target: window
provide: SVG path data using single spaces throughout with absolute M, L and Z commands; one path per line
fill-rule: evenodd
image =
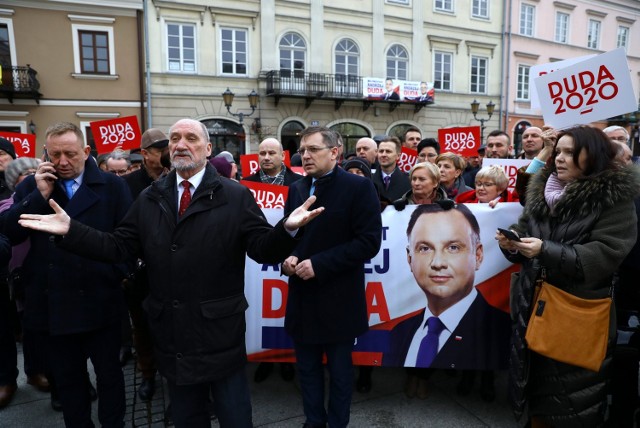
M 280 69 L 295 71 L 294 70 L 305 71 L 306 55 L 306 43 L 298 34 L 292 33 L 287 33 L 282 38 L 279 45 L 280 59 Z
M 74 65 L 75 73 L 81 75 L 112 76 L 116 74 L 115 66 L 114 35 L 112 27 L 92 25 L 72 24 L 72 34 L 74 50 Z
M 598 49 L 599 45 L 600 27 L 601 22 L 590 18 L 588 28 L 588 36 L 587 47 L 593 49 Z
M 183 24 L 169 23 L 167 26 L 167 36 L 168 70 L 172 72 L 179 72 L 192 73 L 196 72 L 195 51 L 195 25 L 189 24 Z
M 534 33 L 535 6 L 523 3 L 520 9 L 520 29 L 519 34 L 526 36 L 533 37 Z
M 341 39 L 335 49 L 335 73 L 337 74 L 358 76 L 359 72 L 359 48 L 351 39 Z
M 12 53 L 11 45 L 12 41 L 12 33 L 10 37 L 10 32 L 8 24 L 4 23 L 0 23 L 0 66 L 5 67 L 11 67 L 13 64 L 12 57 L 11 53 Z
M 518 68 L 517 86 L 517 90 L 516 99 L 526 101 L 530 100 L 529 87 L 530 66 L 526 65 L 519 65 Z
M 489 18 L 489 4 L 488 0 L 473 0 L 472 7 L 472 16 L 482 18 Z
M 396 4 L 409 5 L 409 0 L 386 0 L 387 4 L 388 3 Z
M 629 34 L 629 27 L 621 26 L 618 27 L 617 36 L 617 48 L 623 47 L 626 52 L 628 48 Z
M 248 50 L 247 43 L 247 30 L 239 29 L 221 28 L 221 41 L 222 67 L 222 73 L 226 74 L 247 75 L 247 54 Z
M 408 60 L 408 53 L 402 46 L 395 44 L 390 47 L 387 52 L 387 68 L 386 77 L 396 79 L 407 80 Z
M 434 54 L 434 88 L 446 91 L 451 91 L 452 60 L 452 54 L 450 53 L 436 51 Z
M 554 40 L 559 43 L 568 43 L 568 33 L 569 15 L 561 12 L 556 12 L 555 29 L 555 35 Z
M 453 0 L 435 0 L 435 10 L 440 11 L 452 12 L 454 11 L 453 6 Z
M 488 59 L 484 57 L 471 56 L 471 67 L 470 92 L 484 94 L 487 90 L 487 71 Z

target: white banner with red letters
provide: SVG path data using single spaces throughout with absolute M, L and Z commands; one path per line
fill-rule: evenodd
M 484 157 L 482 163 L 482 167 L 493 165 L 498 165 L 502 167 L 508 179 L 508 189 L 512 191 L 516 188 L 515 187 L 517 176 L 517 170 L 525 166 L 528 166 L 531 160 L 521 159 L 502 159 L 488 158 Z
M 538 97 L 538 93 L 535 86 L 537 82 L 536 78 L 559 70 L 582 61 L 592 58 L 597 55 L 593 54 L 568 59 L 560 61 L 531 66 L 530 73 L 530 78 L 533 83 L 533 90 L 530 91 L 530 101 L 532 109 L 540 109 L 540 102 Z

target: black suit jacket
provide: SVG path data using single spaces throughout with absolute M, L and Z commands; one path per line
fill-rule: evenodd
M 383 97 L 384 100 L 392 100 L 396 101 L 400 100 L 400 98 L 399 94 L 395 92 L 390 92 L 392 93 L 385 93 L 385 95 Z
M 431 367 L 438 368 L 474 369 L 485 370 L 506 368 L 508 363 L 508 357 L 510 334 L 510 318 L 508 314 L 488 304 L 482 295 L 479 293 L 447 341 L 437 354 Z M 420 313 L 398 324 L 390 333 L 389 351 L 383 355 L 383 366 L 403 366 L 411 343 L 416 332 L 421 325 L 424 317 L 424 309 Z
M 292 171 L 292 170 L 285 166 L 284 186 L 289 186 L 296 181 L 302 178 L 303 176 Z M 255 182 L 261 182 L 260 175 L 260 171 L 256 172 L 256 173 L 242 179 L 245 180 Z
M 392 173 L 389 188 L 385 189 L 384 183 L 382 177 L 382 172 L 381 168 L 378 168 L 372 177 L 373 182 L 376 183 L 381 192 L 381 196 L 392 202 L 402 197 L 405 193 L 411 189 L 411 186 L 408 175 L 403 172 L 398 168 Z

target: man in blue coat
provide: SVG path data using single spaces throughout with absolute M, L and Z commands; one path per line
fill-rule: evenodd
M 86 357 L 90 358 L 96 372 L 100 399 L 98 413 L 102 427 L 120 427 L 124 425 L 125 402 L 123 373 L 119 363 L 121 309 L 123 296 L 120 284 L 125 270 L 113 264 L 93 261 L 58 248 L 49 234 L 29 230 L 18 225 L 18 218 L 22 213 L 45 214 L 53 212 L 49 205 L 49 199 L 57 199 L 71 217 L 103 231 L 112 231 L 126 213 L 131 203 L 131 195 L 125 183 L 120 177 L 100 171 L 95 162 L 89 155 L 90 147 L 85 145 L 82 132 L 76 125 L 69 123 L 56 123 L 46 130 L 46 148 L 50 161 L 41 163 L 35 175 L 26 178 L 16 189 L 15 202 L 4 218 L 5 232 L 14 245 L 30 238 L 31 247 L 23 265 L 25 288 L 25 303 L 24 323 L 29 329 L 49 333 L 50 361 L 65 420 L 67 426 L 81 427 L 93 426 L 91 419 L 91 407 L 86 378 Z
M 299 243 L 282 265 L 283 273 L 289 276 L 289 290 L 284 327 L 293 338 L 307 427 L 344 427 L 348 425 L 353 381 L 353 369 L 351 355 L 355 338 L 368 330 L 367 308 L 365 298 L 364 263 L 378 253 L 381 242 L 382 229 L 378 196 L 371 180 L 348 173 L 337 167 L 339 145 L 337 133 L 327 128 L 310 126 L 301 133 L 300 153 L 307 176 L 291 185 L 285 208 L 285 215 L 303 204 L 310 194 L 316 196 L 316 204 L 325 208 L 324 214 L 305 227 Z M 324 370 L 322 364 L 323 353 L 326 353 L 331 380 L 328 411 L 324 408 Z

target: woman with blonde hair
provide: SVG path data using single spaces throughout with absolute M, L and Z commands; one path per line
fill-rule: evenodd
M 482 167 L 475 176 L 475 190 L 468 191 L 457 196 L 456 202 L 461 203 L 489 203 L 492 208 L 499 202 L 518 202 L 518 196 L 507 189 L 509 181 L 502 167 L 495 165 Z
M 435 162 L 439 169 L 441 178 L 440 179 L 441 186 L 446 193 L 449 199 L 454 199 L 460 194 L 461 194 L 474 189 L 466 185 L 462 177 L 462 174 L 465 169 L 466 165 L 464 158 L 452 152 L 441 153 L 437 158 Z
M 440 172 L 437 166 L 429 162 L 421 162 L 414 165 L 409 172 L 409 177 L 411 185 L 411 190 L 407 191 L 402 197 L 393 203 L 397 210 L 402 210 L 408 205 L 430 204 L 438 200 L 448 199 L 444 191 L 440 186 Z

